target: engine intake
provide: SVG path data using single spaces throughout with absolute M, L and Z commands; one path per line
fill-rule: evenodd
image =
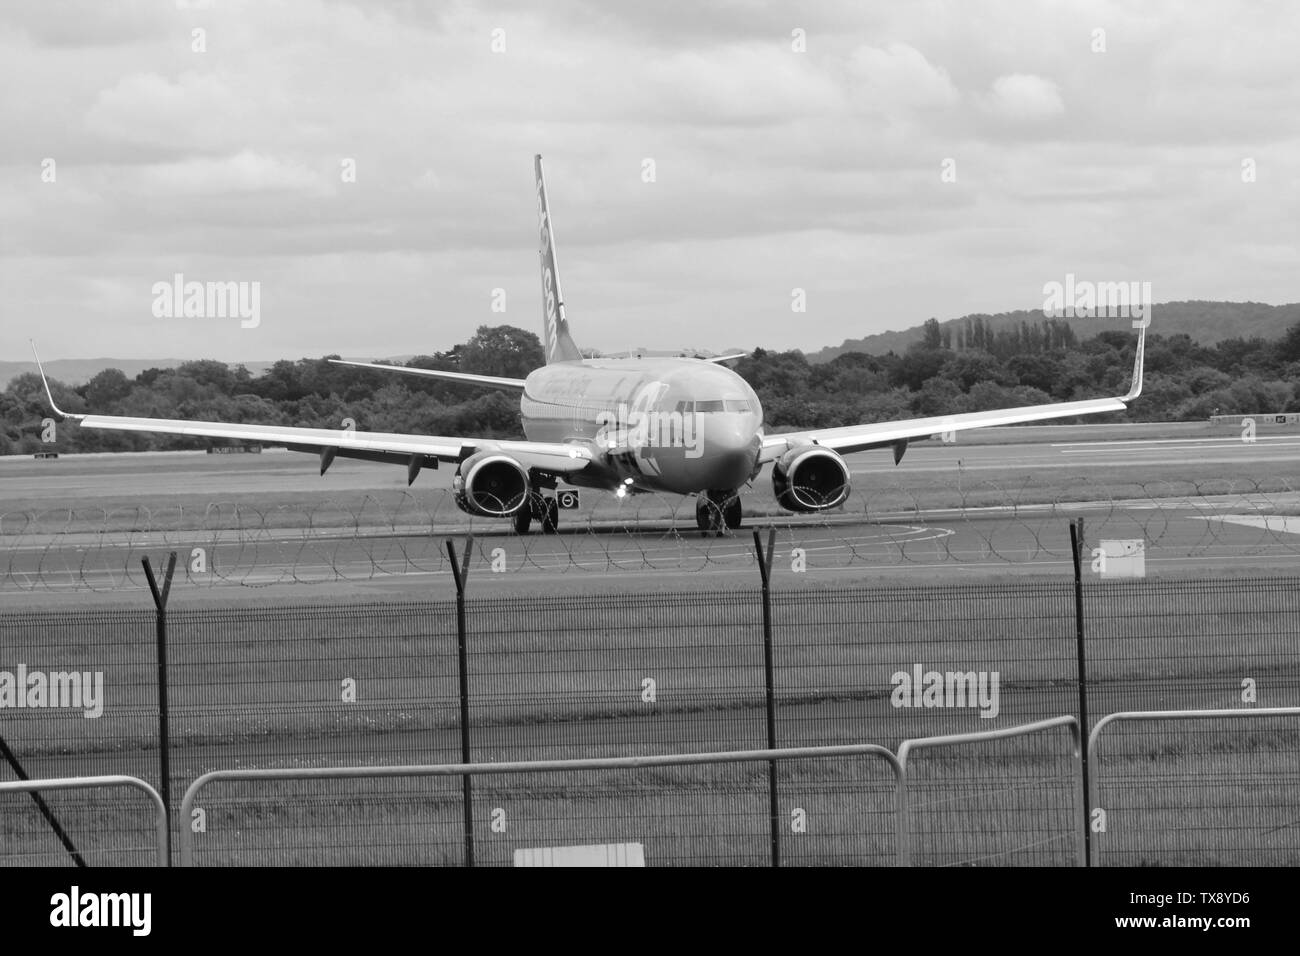
M 460 509 L 472 515 L 492 517 L 505 517 L 513 514 L 526 505 L 530 488 L 528 472 L 518 461 L 504 454 L 484 451 L 475 454 L 461 463 L 453 479 L 454 500 Z
M 774 463 L 772 474 L 774 492 L 779 505 L 787 510 L 802 513 L 822 511 L 838 506 L 846 500 L 850 491 L 850 472 L 843 458 L 831 449 L 809 445 L 791 449 Z

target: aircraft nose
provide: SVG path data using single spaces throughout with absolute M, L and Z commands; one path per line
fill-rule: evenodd
M 701 462 L 707 464 L 709 488 L 730 489 L 738 487 L 750 478 L 761 443 L 756 424 L 750 420 L 752 416 L 741 414 L 721 414 L 708 417 L 702 430 L 700 446 Z

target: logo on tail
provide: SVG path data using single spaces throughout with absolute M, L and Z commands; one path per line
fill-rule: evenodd
M 579 360 L 583 357 L 570 337 L 559 280 L 559 275 L 549 214 L 542 168 L 541 155 L 535 156 L 540 240 L 540 252 L 544 309 L 544 341 L 547 363 Z

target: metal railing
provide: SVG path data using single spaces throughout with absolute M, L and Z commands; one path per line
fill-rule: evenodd
M 156 812 L 154 828 L 157 841 L 157 866 L 164 867 L 169 865 L 169 832 L 167 815 L 163 800 L 158 792 L 146 782 L 135 777 L 126 775 L 106 775 L 91 777 L 37 779 L 0 782 L 0 795 L 25 792 L 33 794 L 34 799 L 42 792 L 84 790 L 112 787 L 126 787 L 135 789 L 145 794 L 153 805 Z M 80 865 L 84 865 L 82 855 L 74 850 L 73 857 Z M 38 806 L 44 808 L 43 802 L 38 800 Z
M 1093 771 L 1084 808 L 1080 727 L 1074 716 L 1064 716 L 983 732 L 907 739 L 893 752 L 881 745 L 863 744 L 682 754 L 487 763 L 215 770 L 202 775 L 187 788 L 180 808 L 178 836 L 181 865 L 195 866 L 195 850 L 212 823 L 240 829 L 261 848 L 270 829 L 251 826 L 238 805 L 227 802 L 203 827 L 187 825 L 202 816 L 198 798 L 208 787 L 225 782 L 361 780 L 362 790 L 344 796 L 357 804 L 334 807 L 323 823 L 324 844 L 334 846 L 328 826 L 350 826 L 358 808 L 379 808 L 377 828 L 392 827 L 398 815 L 365 784 L 403 778 L 484 778 L 535 775 L 512 791 L 485 787 L 475 799 L 514 802 L 553 800 L 527 842 L 556 844 L 586 836 L 593 820 L 620 835 L 639 835 L 652 855 L 663 841 L 682 838 L 671 821 L 656 834 L 648 815 L 602 813 L 635 790 L 652 794 L 660 811 L 675 789 L 709 792 L 729 809 L 721 815 L 705 814 L 706 826 L 725 829 L 721 816 L 742 820 L 739 834 L 721 834 L 724 843 L 745 838 L 748 862 L 763 862 L 767 821 L 774 839 L 768 863 L 780 865 L 779 833 L 805 833 L 817 828 L 834 843 L 870 842 L 874 847 L 891 830 L 897 866 L 931 862 L 917 846 L 919 820 L 942 845 L 930 853 L 942 863 L 1017 862 L 1095 864 L 1110 828 L 1096 825 L 1103 790 L 1114 782 L 1099 760 L 1108 731 L 1120 723 L 1294 720 L 1300 717 L 1300 706 L 1258 709 L 1129 711 L 1104 716 L 1089 734 L 1086 752 Z M 153 808 L 157 863 L 168 865 L 168 818 L 160 793 L 144 781 L 126 774 L 94 777 L 23 780 L 0 783 L 0 795 L 29 792 L 50 821 L 39 793 L 127 786 L 145 794 Z M 886 764 L 895 779 L 885 787 L 831 764 L 830 786 L 804 768 L 782 778 L 786 811 L 807 819 L 808 826 L 786 826 L 774 798 L 768 820 L 765 769 L 799 760 L 816 761 L 858 757 Z M 1268 745 L 1259 741 L 1198 748 L 1167 739 L 1153 751 L 1159 757 L 1239 755 Z M 715 776 L 683 783 L 654 774 L 665 768 L 701 767 L 754 764 L 740 779 Z M 1261 832 L 1273 838 L 1271 850 L 1292 851 L 1293 800 L 1272 806 L 1281 822 Z M 243 808 L 281 831 L 272 842 L 280 842 L 293 816 L 283 817 L 273 801 L 249 799 Z M 1154 784 L 1163 796 L 1198 787 L 1195 767 L 1179 776 L 1162 771 Z M 1290 746 L 1282 739 L 1272 752 L 1283 755 L 1281 783 L 1293 792 L 1300 780 Z M 1204 808 L 1201 802 L 1186 808 L 1157 807 L 1179 832 L 1193 829 L 1182 816 Z M 1067 733 L 1067 747 L 1059 752 L 1032 744 L 1029 738 L 1056 731 Z M 650 774 L 649 786 L 629 788 L 616 773 L 641 770 Z M 978 753 L 980 744 L 1013 742 L 1015 750 L 994 755 Z M 869 833 L 862 824 L 892 809 L 894 821 Z M 893 795 L 892 806 L 865 810 L 861 798 Z M 581 774 L 616 774 L 584 789 Z M 82 854 L 58 831 L 74 861 L 85 866 Z M 841 852 L 835 862 L 870 862 L 880 855 L 858 859 Z M 321 807 L 320 798 L 305 801 L 308 815 Z M 683 862 L 663 852 L 653 862 Z M 725 862 L 706 855 L 685 862 Z M 1255 790 L 1267 784 L 1258 775 L 1250 780 Z M 284 806 L 302 795 L 279 795 Z M 457 812 L 442 818 L 454 830 Z M 1153 759 L 1145 750 L 1139 756 L 1144 767 Z M 790 848 L 800 848 L 799 838 L 787 837 Z M 823 862 L 813 852 L 801 861 Z M 466 833 L 474 825 L 466 807 Z M 1263 728 L 1255 736 L 1280 733 Z M 473 866 L 472 850 L 462 860 Z M 967 804 L 992 800 L 971 810 Z M 983 838 L 988 845 L 970 851 Z
M 1143 751 L 1139 760 L 1145 767 L 1162 760 L 1198 764 L 1177 775 L 1164 771 L 1150 787 L 1162 795 L 1120 809 L 1154 815 L 1162 811 L 1171 817 L 1176 813 L 1177 825 L 1157 829 L 1152 825 L 1131 829 L 1151 841 L 1155 830 L 1162 859 L 1167 865 L 1170 854 L 1195 852 L 1199 858 L 1188 862 L 1220 864 L 1244 847 L 1251 829 L 1275 839 L 1257 841 L 1273 845 L 1256 847 L 1258 853 L 1286 854 L 1285 858 L 1271 862 L 1293 865 L 1300 860 L 1300 839 L 1292 839 L 1288 846 L 1276 834 L 1297 834 L 1296 794 L 1300 792 L 1300 767 L 1296 764 L 1294 750 L 1288 750 L 1272 774 L 1243 774 L 1228 762 L 1241 760 L 1246 752 L 1256 755 L 1268 748 L 1168 744 Z M 1116 724 L 1138 722 L 1231 721 L 1300 718 L 1300 707 L 1128 711 L 1112 713 L 1099 720 L 1091 730 L 1087 744 L 1088 765 L 1093 768 L 1088 795 L 1089 825 L 1094 834 L 1088 865 L 1096 865 L 1107 838 L 1115 833 L 1113 817 L 1117 808 L 1105 806 L 1101 794 L 1108 782 L 1097 759 L 1103 733 Z M 1185 845 L 1169 847 L 1171 834 L 1199 833 L 1194 821 L 1217 816 L 1211 826 L 1223 827 L 1223 809 L 1215 804 L 1211 795 L 1217 775 L 1231 787 L 1231 796 L 1225 798 L 1228 814 L 1243 814 L 1251 805 L 1251 795 L 1274 785 L 1291 799 L 1255 808 L 1258 814 L 1274 809 L 1274 817 L 1253 827 L 1232 826 L 1229 847 L 1204 846 L 1195 848 L 1185 846 L 1190 840 L 1175 841 Z M 1178 795 L 1194 792 L 1195 801 Z M 1128 779 L 1130 792 L 1136 789 Z M 1258 856 L 1250 863 L 1262 862 Z
M 192 818 L 200 792 L 212 784 L 225 781 L 303 781 L 438 777 L 478 777 L 549 772 L 636 770 L 673 767 L 745 763 L 766 764 L 797 759 L 815 759 L 868 756 L 886 761 L 895 776 L 896 785 L 901 768 L 895 755 L 885 747 L 872 744 L 847 745 L 729 752 L 563 760 L 465 764 L 256 769 L 212 771 L 201 776 L 190 785 L 182 800 L 180 816 L 184 821 Z M 181 866 L 194 866 L 194 838 L 188 827 L 182 827 L 179 836 Z
M 974 733 L 946 735 L 904 741 L 900 746 L 897 757 L 899 765 L 898 834 L 899 865 L 911 865 L 912 845 L 913 797 L 909 770 L 916 765 L 909 760 L 914 754 L 922 751 L 956 747 L 967 747 L 980 743 L 998 741 L 1051 731 L 1061 728 L 1068 730 L 1070 738 L 1070 750 L 1067 756 L 1070 762 L 1070 792 L 1076 797 L 1082 794 L 1081 736 L 1078 721 L 1072 716 L 1062 716 L 1019 726 Z M 1076 827 L 1073 832 L 1076 839 L 1074 857 L 1077 865 L 1085 866 L 1087 862 L 1083 827 Z M 1060 835 L 1054 835 L 1039 843 L 1060 842 Z M 1073 822 L 1078 822 L 1078 814 L 1070 814 L 1068 818 Z M 1004 785 L 1006 781 L 998 781 L 999 785 Z
M 1071 769 L 1064 781 L 1077 812 L 1077 798 L 1082 795 L 1080 734 L 1077 720 L 1069 715 L 994 731 L 907 740 L 902 743 L 897 756 L 886 747 L 868 744 L 712 753 L 496 763 L 228 770 L 212 771 L 196 779 L 185 793 L 180 810 L 180 819 L 189 820 L 195 812 L 201 792 L 214 783 L 229 782 L 352 780 L 434 777 L 460 777 L 464 779 L 497 775 L 607 771 L 745 763 L 774 765 L 791 760 L 867 756 L 883 759 L 894 773 L 894 827 L 896 863 L 901 866 L 911 865 L 911 835 L 914 822 L 908 760 L 917 752 L 1026 737 L 1063 729 L 1070 735 L 1067 757 Z M 1050 836 L 1051 842 L 1069 841 L 1075 848 L 1071 858 L 1081 866 L 1085 861 L 1080 813 L 1068 813 L 1069 833 Z M 195 835 L 183 827 L 180 837 L 181 866 L 195 866 Z M 564 786 L 567 795 L 581 794 L 581 787 L 571 784 Z M 773 847 L 771 862 L 777 866 L 779 860 L 779 845 Z M 472 851 L 467 845 L 464 862 L 473 864 Z M 1029 761 L 1041 764 L 1041 755 L 1033 754 Z M 1063 781 L 1048 775 L 1058 788 Z M 773 808 L 773 834 L 778 832 Z M 752 835 L 756 843 L 760 839 L 756 829 Z

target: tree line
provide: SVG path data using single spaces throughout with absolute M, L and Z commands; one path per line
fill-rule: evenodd
M 1137 333 L 1108 330 L 1079 342 L 1068 325 L 1050 320 L 993 331 L 977 320 L 944 329 L 933 319 L 925 324 L 923 339 L 899 354 L 845 353 L 826 363 L 811 364 L 802 352 L 758 349 L 731 365 L 761 397 L 768 429 L 817 428 L 1117 395 L 1129 389 Z M 50 381 L 56 402 L 68 412 L 293 426 L 337 428 L 349 417 L 359 430 L 499 438 L 522 438 L 516 396 L 505 392 L 412 375 L 393 375 L 329 362 L 327 358 L 282 360 L 260 375 L 213 360 L 190 361 L 171 369 L 151 368 L 132 378 L 110 367 L 78 387 Z M 1186 335 L 1148 335 L 1144 394 L 1127 412 L 1088 417 L 1088 421 L 1201 421 L 1212 415 L 1300 411 L 1300 326 L 1298 322 L 1279 339 L 1231 338 L 1203 348 Z M 545 361 L 537 335 L 511 326 L 482 326 L 470 340 L 447 351 L 410 359 L 407 366 L 521 378 Z M 42 442 L 43 420 L 51 415 L 38 374 L 17 375 L 0 394 L 0 454 L 30 454 L 50 448 Z M 164 450 L 208 447 L 212 440 L 64 427 L 58 428 L 56 449 L 61 452 Z

